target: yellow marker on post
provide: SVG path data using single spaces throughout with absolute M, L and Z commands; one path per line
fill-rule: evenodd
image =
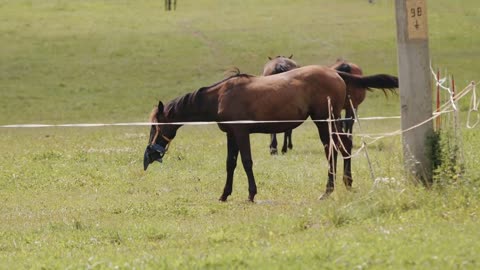
M 407 20 L 407 25 L 408 39 L 419 39 L 423 40 L 428 39 L 427 14 L 426 1 L 422 0 L 406 0 Z

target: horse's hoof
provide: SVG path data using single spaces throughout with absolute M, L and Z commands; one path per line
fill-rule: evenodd
M 321 195 L 318 199 L 320 200 L 324 200 L 328 199 L 331 193 L 325 193 Z
M 228 201 L 227 200 L 227 196 L 222 195 L 219 199 L 219 201 L 224 202 Z
M 277 155 L 278 154 L 278 150 L 276 149 L 270 149 L 270 154 L 273 155 Z
M 288 145 L 288 147 L 290 150 L 293 149 L 293 145 Z
M 354 187 L 351 187 L 347 188 L 347 191 L 353 193 L 357 193 L 358 189 L 352 188 Z
M 344 183 L 347 190 L 351 190 L 352 188 L 352 184 L 353 182 L 352 177 L 346 176 L 344 176 L 343 179 L 343 183 Z
M 249 195 L 248 201 L 252 203 L 255 203 L 254 199 L 254 195 L 252 196 L 253 195 Z

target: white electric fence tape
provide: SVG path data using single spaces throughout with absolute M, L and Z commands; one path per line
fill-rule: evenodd
M 435 112 L 431 117 L 418 124 L 403 130 L 399 130 L 387 133 L 369 134 L 350 134 L 339 132 L 334 132 L 332 134 L 356 136 L 373 139 L 373 141 L 366 144 L 370 144 L 377 140 L 387 136 L 395 136 L 411 130 L 420 126 L 446 113 L 452 112 L 452 110 L 447 108 L 452 107 L 454 112 L 458 109 L 454 103 L 473 90 L 470 108 L 467 119 L 467 128 L 474 128 L 480 121 L 480 115 L 478 111 L 480 101 L 477 102 L 475 87 L 476 84 L 473 82 L 453 97 L 453 93 L 450 88 L 443 86 L 443 84 L 446 80 L 445 78 L 441 79 L 437 78 L 435 73 L 432 71 L 437 85 L 449 92 L 449 101 L 442 105 L 439 112 Z M 163 125 L 201 125 L 224 124 L 243 124 L 272 123 L 303 122 L 308 120 L 289 120 L 267 121 L 243 120 L 237 121 L 210 121 L 188 122 L 176 122 L 162 123 L 140 122 L 112 123 L 90 123 L 68 124 L 22 124 L 0 125 L 0 128 L 38 128 L 61 127 L 100 127 L 123 126 L 140 126 Z M 395 119 L 400 119 L 400 116 L 379 116 L 373 117 L 356 118 L 356 121 L 380 120 Z M 327 122 L 351 120 L 351 118 L 344 118 L 340 119 L 311 120 L 314 122 Z M 477 112 L 477 119 L 474 125 L 470 124 L 470 116 L 471 112 Z

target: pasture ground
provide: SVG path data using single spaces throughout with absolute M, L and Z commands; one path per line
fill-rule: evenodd
M 217 202 L 225 182 L 226 138 L 215 126 L 187 126 L 181 128 L 163 164 L 154 164 L 147 173 L 142 171 L 142 156 L 147 140 L 148 127 L 0 129 L 0 269 L 99 269 L 218 268 L 285 269 L 313 268 L 332 269 L 479 269 L 480 263 L 479 201 L 480 173 L 476 154 L 480 151 L 478 129 L 461 129 L 465 172 L 460 179 L 438 179 L 439 184 L 427 190 L 404 177 L 400 137 L 387 137 L 368 147 L 376 177 L 391 181 L 373 184 L 367 161 L 363 154 L 353 160 L 354 192 L 347 192 L 339 180 L 331 200 L 317 201 L 326 184 L 327 165 L 313 123 L 307 122 L 293 132 L 294 149 L 286 155 L 271 157 L 268 152 L 268 135 L 252 134 L 254 168 L 259 192 L 255 205 L 247 202 L 247 181 L 240 163 L 235 176 L 234 192 L 227 203 Z M 144 121 L 159 97 L 164 101 L 222 79 L 226 69 L 237 65 L 243 72 L 259 74 L 268 56 L 293 54 L 299 64 L 331 64 L 339 55 L 362 66 L 366 74 L 381 73 L 396 74 L 396 54 L 393 1 L 378 0 L 372 5 L 365 0 L 323 1 L 243 0 L 241 4 L 214 0 L 180 1 L 176 12 L 163 12 L 163 1 L 124 1 L 2 0 L 0 4 L 0 124 L 25 123 L 84 123 Z M 430 44 L 433 63 L 454 74 L 460 88 L 472 80 L 479 80 L 479 41 L 480 9 L 475 0 L 453 1 L 429 1 Z M 390 116 L 399 114 L 399 98 L 391 95 L 387 100 L 381 92 L 370 92 L 360 111 L 361 116 Z M 400 128 L 399 120 L 363 121 L 361 130 L 366 133 L 388 132 Z M 468 108 L 468 99 L 460 102 L 462 118 Z M 357 136 L 354 145 L 361 145 Z

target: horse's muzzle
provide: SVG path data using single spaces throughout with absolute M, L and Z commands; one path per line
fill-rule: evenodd
M 145 151 L 144 156 L 144 170 L 147 170 L 148 166 L 155 161 L 162 162 L 162 159 L 166 151 L 164 147 L 158 144 L 154 144 L 152 145 L 148 145 Z

